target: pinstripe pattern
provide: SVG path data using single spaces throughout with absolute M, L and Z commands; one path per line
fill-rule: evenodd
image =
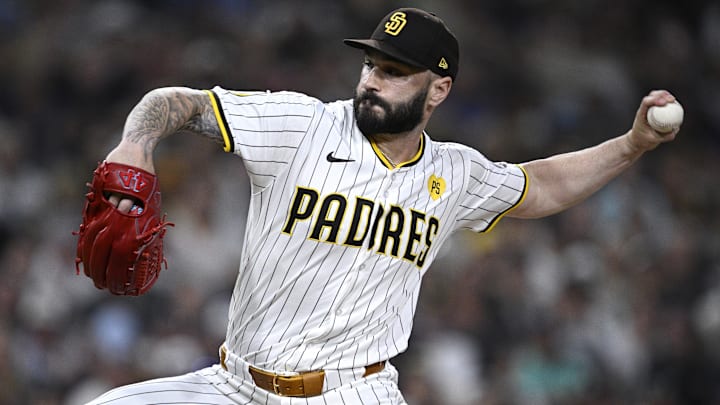
M 480 232 L 489 230 L 499 217 L 519 201 L 525 190 L 525 176 L 518 166 L 490 162 L 476 150 L 454 143 L 437 143 L 425 136 L 425 149 L 417 162 L 394 170 L 386 168 L 354 124 L 351 100 L 326 104 L 305 95 L 290 92 L 237 94 L 218 87 L 214 89 L 227 119 L 235 153 L 242 157 L 251 178 L 253 189 L 242 261 L 229 313 L 227 347 L 256 366 L 272 370 L 299 370 L 352 368 L 391 358 L 406 349 L 422 275 L 438 251 L 437 247 L 455 230 L 465 228 Z M 361 246 L 344 245 L 358 198 L 371 202 L 372 212 L 359 228 L 376 229 L 375 238 L 365 237 Z M 292 222 L 284 232 L 278 231 L 288 224 L 295 197 L 317 195 L 312 217 Z M 411 212 L 420 217 L 417 229 L 422 236 L 408 257 L 417 257 L 422 249 L 428 249 L 421 266 L 405 257 Z M 447 185 L 440 199 L 431 200 L 427 186 L 430 176 L 441 177 Z M 342 225 L 333 234 L 333 226 L 317 229 L 322 203 L 327 203 L 326 222 L 338 221 Z M 430 247 L 425 242 L 431 216 L 438 222 Z M 332 163 L 325 158 L 329 154 L 354 162 Z M 313 198 L 307 197 L 299 206 L 307 207 Z M 381 236 L 398 232 L 396 237 Z
M 488 232 L 499 218 L 524 198 L 527 177 L 519 166 L 491 162 L 478 152 L 460 144 L 434 142 L 424 133 L 422 150 L 414 160 L 391 169 L 355 125 L 351 100 L 323 103 L 305 95 L 290 92 L 238 93 L 216 87 L 209 94 L 224 118 L 225 150 L 241 156 L 251 180 L 252 190 L 239 272 L 230 305 L 226 340 L 228 372 L 216 366 L 195 373 L 123 387 L 106 394 L 93 404 L 139 403 L 286 404 L 405 404 L 397 386 L 397 371 L 389 364 L 384 371 L 362 379 L 364 366 L 392 358 L 407 348 L 422 277 L 439 250 L 439 246 L 457 229 Z M 309 399 L 283 399 L 254 386 L 246 368 L 248 364 L 277 373 L 325 369 L 325 394 Z M 331 162 L 328 156 L 344 160 Z

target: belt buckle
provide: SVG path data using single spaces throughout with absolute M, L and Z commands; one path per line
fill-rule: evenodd
M 279 375 L 277 374 L 273 374 L 272 383 L 273 390 L 276 395 L 280 395 L 281 396 L 283 395 L 281 389 L 281 388 L 277 382 L 279 377 Z

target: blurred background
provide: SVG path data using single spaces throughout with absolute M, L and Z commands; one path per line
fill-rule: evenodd
M 239 260 L 249 189 L 241 161 L 201 138 L 181 134 L 161 144 L 156 155 L 168 217 L 178 225 L 167 233 L 166 251 L 170 266 L 149 294 L 134 298 L 115 297 L 95 289 L 89 279 L 75 275 L 74 252 L 85 187 L 95 166 L 119 140 L 126 115 L 147 90 L 162 86 L 222 87 L 245 90 L 297 90 L 327 101 L 351 97 L 361 68 L 362 54 L 341 44 L 344 37 L 368 37 L 381 17 L 397 6 L 414 5 L 437 13 L 453 28 L 461 43 L 461 68 L 451 96 L 437 111 L 428 130 L 433 138 L 470 144 L 494 160 L 520 162 L 592 145 L 629 130 L 640 99 L 655 87 L 671 90 L 685 107 L 686 121 L 676 142 L 658 147 L 590 200 L 560 215 L 535 221 L 504 219 L 489 235 L 457 234 L 427 274 L 408 351 L 393 361 L 401 371 L 400 384 L 410 405 L 451 404 L 720 404 L 720 189 L 717 181 L 720 165 L 720 3 L 713 1 L 488 0 L 420 1 L 98 0 L 0 0 L 0 351 L 0 404 L 79 404 L 112 387 L 149 378 L 183 373 L 216 362 L 218 346 L 224 338 L 226 312 Z

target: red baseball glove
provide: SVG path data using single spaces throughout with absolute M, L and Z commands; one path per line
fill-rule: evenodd
M 98 289 L 106 288 L 114 295 L 141 295 L 148 291 L 156 281 L 163 264 L 168 267 L 163 254 L 163 238 L 167 226 L 172 224 L 165 222 L 165 215 L 160 216 L 161 197 L 157 176 L 139 168 L 123 164 L 102 162 L 94 172 L 92 183 L 87 185 L 91 190 L 87 193 L 79 232 L 74 232 L 78 237 L 76 264 L 76 272 L 80 274 L 80 263 L 82 263 L 85 275 L 91 278 Z M 129 213 L 123 213 L 106 199 L 112 193 L 117 193 L 136 201 Z

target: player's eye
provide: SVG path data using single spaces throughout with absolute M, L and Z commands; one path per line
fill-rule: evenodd
M 392 67 L 388 67 L 382 70 L 390 76 L 396 77 L 404 75 L 403 74 L 401 71 Z
M 374 65 L 369 59 L 365 59 L 363 63 L 363 66 L 369 69 L 371 69 Z

